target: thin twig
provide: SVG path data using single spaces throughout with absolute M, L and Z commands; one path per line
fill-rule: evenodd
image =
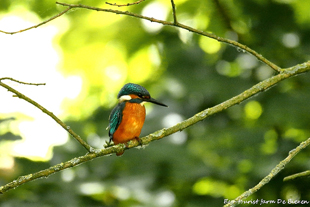
M 18 33 L 19 33 L 32 29 L 36 28 L 45 24 L 61 16 L 67 12 L 72 8 L 68 7 L 67 9 L 62 12 L 61 12 L 58 14 L 50 18 L 49 19 L 38 24 L 24 29 L 18 31 L 12 32 L 8 32 L 0 30 L 0 32 L 7 34 L 11 34 L 12 35 Z
M 296 179 L 297 178 L 308 176 L 310 176 L 310 170 L 308 170 L 303 172 L 302 172 L 291 175 L 284 178 L 283 181 L 287 181 Z
M 142 138 L 141 139 L 143 145 L 146 145 L 153 141 L 161 139 L 167 136 L 180 131 L 203 120 L 212 115 L 220 112 L 230 107 L 240 103 L 261 92 L 272 87 L 281 81 L 293 76 L 310 71 L 310 61 L 284 70 L 279 74 L 263 81 L 253 86 L 249 89 L 236 96 L 217 105 L 200 112 L 192 117 L 169 128 L 160 130 Z M 72 167 L 95 158 L 110 154 L 119 152 L 139 146 L 142 144 L 135 140 L 133 140 L 126 144 L 128 145 L 122 144 L 115 145 L 104 149 L 95 149 L 91 148 L 89 153 L 85 155 L 57 165 L 33 174 L 22 176 L 15 180 L 1 187 L 0 188 L 0 193 L 4 193 L 21 185 L 30 181 L 49 176 L 54 173 L 70 167 Z M 296 150 L 290 152 L 289 159 L 291 159 L 310 143 L 310 138 L 305 142 L 301 143 L 296 149 Z M 248 196 L 253 193 L 250 189 L 246 195 L 239 196 L 234 203 Z M 258 191 L 263 185 L 259 185 L 252 189 Z M 270 179 L 274 176 L 271 174 L 264 179 Z M 285 166 L 282 161 L 280 166 Z M 271 173 L 277 173 L 274 169 Z M 39 108 L 39 105 L 33 104 L 34 105 Z M 279 165 L 275 168 L 279 169 Z M 1 81 L 0 85 L 2 85 Z
M 238 205 L 239 203 L 243 203 L 240 201 L 248 197 L 260 189 L 266 184 L 281 171 L 284 169 L 287 164 L 291 161 L 293 157 L 297 155 L 298 153 L 309 145 L 310 145 L 310 138 L 307 139 L 307 140 L 299 144 L 299 146 L 295 148 L 296 149 L 290 151 L 289 155 L 283 160 L 274 168 L 273 168 L 269 174 L 260 181 L 257 185 L 243 193 L 235 199 L 229 202 L 228 204 L 224 205 L 224 207 L 230 207 Z
M 198 34 L 214 39 L 220 42 L 226 43 L 241 49 L 242 51 L 247 52 L 251 54 L 257 58 L 259 60 L 263 62 L 269 66 L 274 70 L 279 73 L 281 72 L 281 68 L 275 64 L 265 58 L 260 54 L 248 47 L 238 42 L 217 36 L 213 34 L 201 31 L 198 30 L 183 24 L 176 22 L 177 23 L 160 20 L 151 17 L 147 17 L 142 15 L 133 13 L 126 11 L 115 10 L 109 9 L 98 8 L 80 4 L 70 4 L 58 2 L 55 3 L 57 4 L 71 8 L 79 8 L 91 10 L 100 11 L 118 14 L 121 14 L 138 18 L 147 20 L 165 25 L 178 27 L 189 31 Z
M 15 94 L 16 94 L 16 96 L 30 103 L 41 110 L 43 112 L 49 116 L 54 120 L 60 125 L 74 137 L 88 152 L 90 152 L 92 151 L 92 147 L 86 143 L 83 139 L 81 139 L 79 135 L 74 132 L 71 128 L 62 122 L 59 118 L 42 106 L 28 97 L 9 86 L 3 83 L 1 80 L 7 79 L 18 82 L 18 83 L 27 84 L 29 84 L 24 82 L 18 81 L 12 78 L 1 78 L 0 81 L 0 85 L 5 88 L 9 91 Z M 31 84 L 34 85 L 36 84 Z
M 111 6 L 123 7 L 126 6 L 136 5 L 146 0 L 141 0 L 131 3 L 123 4 L 119 4 L 106 2 L 105 3 Z
M 179 23 L 177 21 L 176 13 L 176 9 L 175 5 L 174 0 L 171 0 L 172 11 L 173 13 L 174 24 L 175 24 Z
M 0 81 L 5 80 L 10 80 L 21 84 L 30 85 L 36 85 L 37 86 L 42 85 L 46 85 L 46 83 L 30 83 L 19 81 L 15 79 L 8 77 L 2 77 L 4 78 L 0 78 Z

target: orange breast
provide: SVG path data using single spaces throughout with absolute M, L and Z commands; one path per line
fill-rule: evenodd
M 139 137 L 145 120 L 145 107 L 138 103 L 133 103 L 127 102 L 123 111 L 123 114 L 121 123 L 113 135 L 113 142 L 116 144 L 128 142 L 128 141 Z

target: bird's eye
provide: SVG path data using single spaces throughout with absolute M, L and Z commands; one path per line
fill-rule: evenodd
M 142 96 L 143 99 L 149 99 L 151 97 L 147 96 Z

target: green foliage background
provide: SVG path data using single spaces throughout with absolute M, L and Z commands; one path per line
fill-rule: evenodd
M 287 156 L 288 152 L 309 136 L 310 87 L 309 74 L 304 74 L 284 81 L 271 89 L 243 103 L 211 117 L 183 131 L 153 143 L 141 150 L 134 149 L 126 151 L 122 157 L 111 156 L 98 159 L 40 180 L 29 183 L 0 196 L 0 206 L 47 206 L 180 206 L 189 207 L 220 206 L 224 204 L 224 199 L 233 199 L 260 181 L 281 160 Z M 145 86 L 154 97 L 169 105 L 168 109 L 155 106 L 147 106 L 148 113 L 142 136 L 172 125 L 202 110 L 222 102 L 240 93 L 260 81 L 273 75 L 273 71 L 248 54 L 233 47 L 184 31 L 171 27 L 163 27 L 158 31 L 153 33 L 145 30 L 140 19 L 108 13 L 89 11 L 80 9 L 60 17 L 57 21 L 65 20 L 66 32 L 56 39 L 63 55 L 61 71 L 64 75 L 79 75 L 83 80 L 83 90 L 75 102 L 64 101 L 65 117 L 64 121 L 83 138 L 91 144 L 96 140 L 108 140 L 106 128 L 109 114 L 116 101 L 116 95 L 121 86 L 127 82 L 134 82 Z M 283 68 L 310 60 L 310 3 L 303 0 L 288 1 L 272 0 L 234 1 L 213 0 L 181 1 L 176 0 L 177 16 L 181 23 L 188 24 L 200 30 L 209 31 L 219 36 L 235 39 L 253 49 Z M 301 199 L 310 201 L 309 178 L 304 178 L 289 182 L 282 182 L 284 176 L 310 169 L 309 149 L 305 149 L 273 180 L 250 198 L 270 200 L 283 199 Z M 85 150 L 74 140 L 70 138 L 67 144 L 53 148 L 53 158 L 48 162 L 36 162 L 21 158 L 15 158 L 15 169 L 0 172 L 0 184 L 3 185 L 19 176 L 34 172 L 84 154 Z M 18 4 L 40 16 L 44 20 L 65 9 L 49 0 L 17 1 L 1 0 L 0 13 L 10 12 Z M 147 5 L 156 2 L 162 3 L 168 9 L 168 20 L 172 21 L 171 1 L 165 0 L 144 1 L 138 5 L 116 9 L 127 10 L 140 14 Z M 102 1 L 79 0 L 69 0 L 65 3 L 78 3 L 98 7 L 111 8 Z M 107 76 L 107 68 L 115 65 L 123 76 L 116 82 Z M 293 48 L 283 44 L 284 37 L 298 37 L 299 42 Z M 128 1 L 117 1 L 123 3 Z

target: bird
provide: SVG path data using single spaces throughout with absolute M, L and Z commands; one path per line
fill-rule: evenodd
M 141 141 L 139 137 L 145 120 L 146 113 L 144 104 L 147 102 L 153 103 L 161 106 L 168 107 L 168 106 L 158 101 L 151 97 L 150 93 L 142 86 L 137 84 L 132 83 L 128 83 L 123 86 L 119 92 L 117 97 L 119 102 L 111 112 L 109 119 L 108 131 L 110 139 L 109 142 L 113 141 L 115 145 L 121 143 L 125 143 L 125 146 L 128 147 L 127 142 L 131 140 L 136 139 L 142 145 Z M 118 152 L 115 154 L 118 156 L 123 155 L 124 151 Z

